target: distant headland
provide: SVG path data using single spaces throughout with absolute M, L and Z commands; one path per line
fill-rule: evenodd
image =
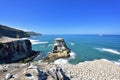
M 0 24 L 0 37 L 6 36 L 6 37 L 19 38 L 17 37 L 21 38 L 33 36 L 39 35 L 43 35 L 42 34 L 34 32 L 30 32 L 17 29 L 13 28 L 3 25 Z

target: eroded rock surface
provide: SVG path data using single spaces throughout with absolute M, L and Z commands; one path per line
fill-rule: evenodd
M 70 53 L 69 55 L 70 51 L 70 50 L 67 46 L 63 38 L 56 38 L 54 43 L 53 46 L 53 50 L 50 52 L 49 53 L 47 57 L 43 59 L 43 61 L 50 62 L 52 62 L 57 59 L 62 58 L 66 58 L 70 57 Z
M 28 65 L 22 63 L 18 64 L 17 62 L 17 64 L 13 64 L 5 65 L 6 67 L 9 66 L 7 69 L 7 72 L 2 72 L 0 68 L 0 80 L 5 80 L 5 78 L 9 80 L 120 80 L 120 66 L 117 65 L 109 61 L 105 60 L 101 59 L 103 60 L 99 60 L 84 62 L 75 65 L 69 64 L 59 64 L 49 63 L 51 64 L 45 63 L 35 62 L 30 64 L 30 66 L 26 66 Z M 20 67 L 15 67 L 18 66 Z M 0 66 L 2 66 L 1 64 Z
M 26 40 L 12 38 L 4 37 L 0 39 L 0 63 L 7 63 L 19 61 L 22 59 L 24 59 L 30 57 L 34 55 L 37 55 L 37 52 L 33 51 L 31 46 L 31 42 L 30 41 L 26 39 Z

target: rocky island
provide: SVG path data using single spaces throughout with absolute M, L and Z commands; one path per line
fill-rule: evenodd
M 71 50 L 67 47 L 65 42 L 63 38 L 56 38 L 53 45 L 53 50 L 50 52 L 48 53 L 50 54 L 46 55 L 48 56 L 43 59 L 44 62 L 54 62 L 54 60 L 61 58 L 66 58 L 70 57 L 70 53 L 69 55 L 70 51 Z

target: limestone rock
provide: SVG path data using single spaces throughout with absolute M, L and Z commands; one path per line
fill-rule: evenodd
M 71 50 L 67 47 L 65 42 L 63 38 L 56 38 L 54 43 L 53 46 L 53 50 L 50 52 L 49 53 L 47 57 L 43 59 L 43 61 L 50 62 L 52 62 L 57 59 L 62 58 L 66 58 L 70 57 L 70 53 L 69 55 L 70 51 Z

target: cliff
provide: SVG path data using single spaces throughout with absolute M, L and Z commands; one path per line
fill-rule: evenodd
M 67 46 L 63 38 L 56 38 L 54 43 L 53 46 L 53 50 L 50 52 L 49 53 L 47 56 L 47 57 L 44 58 L 43 61 L 48 62 L 54 62 L 54 60 L 61 58 L 66 58 L 70 57 L 70 53 L 69 55 L 70 51 L 70 50 Z
M 32 36 L 41 35 L 39 33 L 31 32 L 26 32 L 22 30 L 11 28 L 7 26 L 1 25 L 0 26 L 0 37 L 5 36 L 15 38 L 19 37 L 20 38 L 28 37 Z
M 31 57 L 32 59 L 32 56 L 35 56 L 39 53 L 34 51 L 33 51 L 31 46 L 31 42 L 28 40 L 15 39 L 15 38 L 2 37 L 0 40 L 0 63 L 7 63 L 20 61 L 25 59 L 30 58 L 27 60 L 28 62 Z

